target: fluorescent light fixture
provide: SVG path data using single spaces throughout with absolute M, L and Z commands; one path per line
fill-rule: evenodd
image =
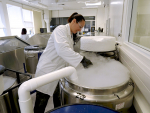
M 43 8 L 47 8 L 47 6 L 37 1 L 33 1 L 31 2 L 27 0 L 21 0 L 23 1 L 30 5 L 32 5 Z
M 49 7 L 48 10 L 63 10 L 63 7 Z
M 89 7 L 82 7 L 83 9 L 90 8 L 98 8 L 98 6 L 93 6 Z
M 122 2 L 111 2 L 111 4 L 122 4 Z
M 94 3 L 90 2 L 85 2 L 85 5 L 88 6 L 101 5 L 101 1 L 99 2 Z
M 76 3 L 86 3 L 83 1 L 79 1 Z
M 90 2 L 90 0 L 75 0 L 78 2 L 76 3 L 81 3 Z

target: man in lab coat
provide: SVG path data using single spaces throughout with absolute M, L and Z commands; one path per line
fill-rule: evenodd
M 46 47 L 44 51 L 39 60 L 36 71 L 35 77 L 41 76 L 48 73 L 55 71 L 70 65 L 74 67 L 77 67 L 79 64 L 80 62 L 86 68 L 88 68 L 88 66 L 92 65 L 92 62 L 74 51 L 73 48 L 73 33 L 75 34 L 83 28 L 85 24 L 85 20 L 83 16 L 79 14 L 75 13 L 73 13 L 68 19 L 68 21 L 69 23 L 65 25 L 61 25 L 55 28 L 55 29 L 51 35 L 50 39 L 49 39 Z M 34 113 L 44 113 L 45 109 L 45 108 L 50 97 L 51 96 L 53 96 L 53 94 L 58 83 L 58 79 L 57 81 L 52 82 L 37 89 L 36 100 L 34 109 Z M 57 103 L 58 99 L 56 98 L 53 99 L 54 105 L 54 107 L 58 107 Z

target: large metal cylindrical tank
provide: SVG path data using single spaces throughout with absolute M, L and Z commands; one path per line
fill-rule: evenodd
M 26 69 L 28 73 L 35 74 L 37 64 L 40 57 L 43 52 L 43 50 L 46 48 L 43 46 L 29 46 L 25 47 L 24 51 L 25 55 L 25 59 Z
M 77 103 L 84 103 L 95 104 L 105 106 L 123 113 L 126 113 L 131 106 L 132 105 L 133 95 L 133 90 L 134 88 L 132 80 L 130 79 L 130 75 L 129 70 L 118 61 L 109 58 L 105 58 L 96 54 L 86 52 L 86 54 L 81 54 L 92 61 L 93 65 L 87 69 L 83 68 L 83 66 L 79 64 L 79 66 L 75 69 L 77 70 L 78 80 L 73 81 L 66 77 L 66 78 L 60 80 L 61 93 L 62 103 L 63 105 Z
M 20 111 L 18 101 L 18 88 L 16 88 L 12 90 L 12 94 L 8 93 L 8 92 L 4 94 L 0 95 L 0 113 L 13 113 L 14 110 L 15 112 L 16 113 L 20 113 Z M 8 77 L 10 76 L 3 76 L 4 90 L 4 91 L 13 87 L 17 84 L 16 78 Z M 12 104 L 11 102 L 11 98 L 13 102 Z

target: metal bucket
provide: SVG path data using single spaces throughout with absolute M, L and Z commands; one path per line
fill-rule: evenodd
M 27 48 L 26 46 L 24 50 L 25 58 L 26 69 L 28 73 L 35 74 L 37 64 L 40 57 L 43 52 L 43 51 L 45 47 L 41 46 L 27 46 Z
M 12 94 L 7 92 L 8 93 L 6 93 L 2 95 L 0 95 L 0 113 L 13 113 L 14 110 L 15 112 L 16 113 L 20 113 L 18 101 L 18 96 L 17 91 L 18 93 L 18 88 L 16 88 L 12 90 Z M 4 91 L 5 90 L 9 89 L 13 87 L 17 84 L 16 79 L 16 78 L 9 77 L 7 76 L 3 76 L 4 87 Z M 11 103 L 12 101 L 14 102 L 12 107 Z M 12 110 L 13 108 L 13 112 Z

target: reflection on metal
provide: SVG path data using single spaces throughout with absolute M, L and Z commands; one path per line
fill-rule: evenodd
M 12 113 L 11 102 L 10 103 L 10 98 L 8 93 L 4 93 L 6 94 L 0 95 L 0 113 Z M 4 89 L 6 90 L 10 88 L 15 86 L 17 83 L 15 78 L 11 77 L 4 76 L 4 86 L 5 88 Z M 18 101 L 17 103 L 18 97 L 17 91 L 18 89 L 17 88 L 13 90 L 11 96 L 13 97 L 13 101 L 15 102 L 14 106 L 16 106 L 12 109 L 15 109 L 16 113 L 20 113 L 19 106 L 17 105 Z
M 43 50 L 46 48 L 42 46 L 27 46 L 26 48 L 25 46 L 24 55 L 25 53 L 25 58 L 26 68 L 28 73 L 35 74 L 37 64 L 40 57 L 43 52 Z
M 19 70 L 23 68 L 23 63 L 25 63 L 24 48 L 25 47 L 29 45 L 28 43 L 20 39 L 16 36 L 9 36 L 7 37 L 0 37 L 0 64 L 7 68 L 15 70 Z
M 8 52 L 21 48 L 25 47 L 30 44 L 28 44 L 28 43 L 22 40 L 16 36 L 11 36 L 7 37 L 0 37 L 0 53 L 4 53 Z
M 50 38 L 51 33 L 38 33 L 40 34 L 36 34 L 29 38 L 27 41 L 30 45 L 39 45 L 46 46 L 49 38 Z
M 10 72 L 14 74 L 15 76 L 16 77 L 11 77 L 8 75 L 3 77 L 5 78 L 3 79 L 4 85 L 4 90 L 2 94 L 1 96 L 0 94 L 0 113 L 20 113 L 20 111 L 18 101 L 18 88 L 22 83 L 23 82 L 27 80 L 32 78 L 31 75 L 30 75 L 23 73 L 8 69 L 7 68 L 5 72 L 7 73 L 11 73 Z

